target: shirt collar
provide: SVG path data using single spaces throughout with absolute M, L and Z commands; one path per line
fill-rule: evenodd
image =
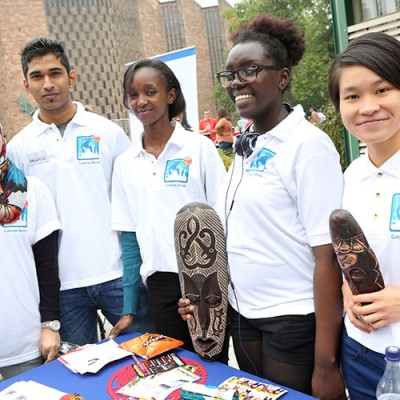
M 294 133 L 297 126 L 303 120 L 305 120 L 304 111 L 301 105 L 298 105 L 293 108 L 292 112 L 287 115 L 287 117 L 282 120 L 278 125 L 268 132 L 268 134 L 277 138 L 284 142 Z
M 78 102 L 74 101 L 73 103 L 76 107 L 77 111 L 72 119 L 69 123 L 73 123 L 84 126 L 89 124 L 85 117 L 87 112 L 82 104 Z M 39 136 L 44 133 L 51 127 L 56 126 L 54 123 L 48 124 L 40 120 L 39 115 L 40 110 L 36 110 L 33 116 L 33 121 L 35 122 L 36 136 Z
M 179 148 L 183 148 L 186 140 L 187 140 L 188 135 L 192 135 L 197 133 L 190 132 L 185 130 L 182 125 L 178 122 L 175 121 L 170 124 L 175 127 L 170 138 L 166 146 L 176 146 Z M 144 133 L 143 131 L 133 139 L 133 144 L 132 148 L 133 154 L 136 157 L 145 151 L 143 147 L 143 139 Z
M 361 170 L 360 175 L 361 179 L 365 179 L 380 172 L 381 173 L 391 175 L 397 178 L 400 178 L 400 150 L 399 150 L 382 165 L 378 168 L 372 163 L 368 156 L 368 152 L 360 158 L 359 162 L 365 164 Z

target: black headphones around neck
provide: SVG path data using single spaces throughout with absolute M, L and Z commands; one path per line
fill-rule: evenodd
M 254 125 L 252 122 L 245 130 L 245 131 L 236 138 L 235 145 L 235 152 L 240 156 L 247 158 L 253 153 L 258 137 L 261 133 L 254 132 Z M 289 115 L 294 109 L 287 103 L 282 103 L 287 110 Z
M 253 153 L 257 139 L 260 133 L 254 132 L 253 124 L 250 124 L 245 130 L 244 132 L 239 135 L 236 139 L 235 144 L 235 153 L 242 157 L 247 158 Z

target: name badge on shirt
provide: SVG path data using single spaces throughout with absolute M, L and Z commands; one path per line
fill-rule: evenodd
M 45 163 L 49 162 L 46 150 L 42 150 L 37 152 L 29 153 L 27 156 L 29 161 L 29 165 L 33 166 L 34 165 Z

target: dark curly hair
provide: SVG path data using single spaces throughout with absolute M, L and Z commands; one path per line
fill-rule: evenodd
M 129 97 L 130 86 L 133 81 L 135 73 L 138 69 L 145 67 L 157 70 L 163 77 L 166 82 L 167 92 L 174 88 L 176 89 L 176 96 L 174 102 L 169 105 L 169 119 L 172 119 L 185 111 L 186 105 L 183 93 L 179 81 L 172 70 L 171 70 L 167 64 L 162 61 L 155 59 L 142 59 L 130 65 L 125 72 L 123 80 L 123 103 L 126 108 L 131 109 Z
M 230 38 L 234 45 L 246 42 L 258 42 L 263 45 L 265 51 L 265 55 L 275 60 L 277 65 L 282 67 L 286 67 L 290 69 L 298 64 L 304 55 L 306 47 L 304 37 L 304 32 L 300 31 L 294 24 L 293 19 L 279 19 L 266 15 L 262 15 L 250 22 L 239 27 L 238 31 L 231 34 Z

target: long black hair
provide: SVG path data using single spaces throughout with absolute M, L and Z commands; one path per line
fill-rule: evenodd
M 123 82 L 123 103 L 126 108 L 131 109 L 129 97 L 130 87 L 134 78 L 135 72 L 139 69 L 145 67 L 154 69 L 160 72 L 160 73 L 166 81 L 167 91 L 169 91 L 175 87 L 176 95 L 174 102 L 169 105 L 169 119 L 172 119 L 185 111 L 186 105 L 183 93 L 179 82 L 173 71 L 169 67 L 169 66 L 162 61 L 155 59 L 142 59 L 130 65 L 125 72 Z

